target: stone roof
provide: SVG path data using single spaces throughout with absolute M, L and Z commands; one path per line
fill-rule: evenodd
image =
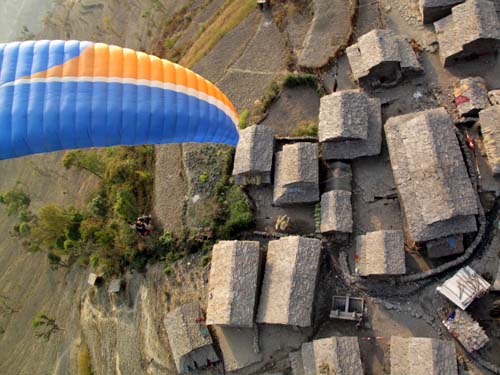
M 406 338 L 391 336 L 390 348 L 391 375 L 427 375 L 431 374 L 448 375 L 457 375 L 458 371 L 455 347 L 453 342 L 438 339 L 414 337 Z
M 317 277 L 319 269 L 319 262 L 321 251 L 321 240 L 295 236 L 290 236 L 269 242 L 263 283 L 257 319 L 257 323 L 280 324 L 307 327 L 311 325 L 311 318 Z
M 356 249 L 358 273 L 362 276 L 379 275 L 391 275 L 404 274 L 406 271 L 405 263 L 404 240 L 403 232 L 398 230 L 385 230 L 370 232 L 356 237 Z
M 321 198 L 321 224 L 320 229 L 322 233 L 340 232 L 343 233 L 352 233 L 353 220 L 352 219 L 351 192 L 340 190 L 334 190 L 323 194 Z
M 208 287 L 207 325 L 226 325 L 238 327 L 252 327 L 256 308 L 261 258 L 259 242 L 255 241 L 221 241 L 213 247 L 211 266 Z
M 500 175 L 500 105 L 496 105 L 483 110 L 479 114 L 481 131 L 483 138 L 483 143 L 486 153 L 489 165 L 493 175 L 498 176 Z
M 413 240 L 417 242 L 426 241 L 455 234 L 472 232 L 477 229 L 475 216 L 478 211 L 476 196 L 467 171 L 451 118 L 443 107 L 391 118 L 385 123 L 385 130 L 392 168 L 400 201 L 405 215 L 407 228 Z
M 235 182 L 239 185 L 267 183 L 271 183 L 271 173 L 274 148 L 274 133 L 271 128 L 260 125 L 255 125 L 240 131 L 240 138 L 235 153 L 233 173 L 235 177 Z
M 423 23 L 426 24 L 431 23 L 440 19 L 450 14 L 452 7 L 465 1 L 466 0 L 420 0 L 420 11 L 422 18 Z
M 387 85 L 396 84 L 401 78 L 403 74 L 421 71 L 422 67 L 416 55 L 408 41 L 403 37 L 395 34 L 392 30 L 384 29 L 375 29 L 360 37 L 356 43 L 346 49 L 346 51 L 353 75 L 354 79 L 362 84 L 367 83 L 374 85 L 386 84 Z
M 352 90 L 347 90 L 330 94 L 321 98 L 319 118 L 319 142 L 342 140 L 355 139 L 366 140 L 368 135 L 368 97 L 366 94 Z
M 467 0 L 467 1 L 452 8 L 452 14 L 434 23 L 435 28 L 439 44 L 439 51 L 442 62 L 445 66 L 451 65 L 457 60 L 473 56 L 478 56 L 489 53 L 493 53 L 497 50 L 500 37 L 499 25 L 494 4 L 488 0 Z
M 213 348 L 211 335 L 206 327 L 204 320 L 203 312 L 197 302 L 183 305 L 167 314 L 164 323 L 168 336 L 170 346 L 177 369 L 179 373 L 184 373 L 196 367 L 194 363 L 196 361 L 199 367 L 206 365 L 207 359 L 213 362 L 219 360 Z
M 426 244 L 427 256 L 430 258 L 436 258 L 459 254 L 464 253 L 463 239 L 463 235 L 457 235 L 455 236 L 451 236 L 429 241 Z
M 382 124 L 380 100 L 376 98 L 369 98 L 365 93 L 352 90 L 345 90 L 321 98 L 319 121 L 319 139 L 322 144 L 322 153 L 324 161 L 334 159 L 340 160 L 351 159 L 366 156 L 374 156 L 380 153 L 382 141 Z
M 339 374 L 346 375 L 360 375 L 364 373 L 361 357 L 359 345 L 357 337 L 330 337 L 303 344 L 301 350 L 302 362 L 305 375 Z
M 488 93 L 485 80 L 481 77 L 470 77 L 461 80 L 458 87 L 454 91 L 455 103 L 458 111 L 461 116 L 477 116 L 478 111 L 489 106 L 489 102 Z
M 297 203 L 310 203 L 319 201 L 319 176 L 318 153 L 318 144 L 301 142 L 297 143 L 284 145 L 282 150 L 276 154 L 276 160 L 274 181 L 273 202 L 276 206 Z

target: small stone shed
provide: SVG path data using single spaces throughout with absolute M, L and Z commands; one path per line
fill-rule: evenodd
M 500 176 L 500 105 L 495 105 L 483 110 L 479 114 L 479 120 L 481 131 L 483 138 L 483 143 L 486 153 L 489 166 L 494 176 Z
M 321 233 L 352 233 L 353 222 L 352 215 L 351 196 L 351 192 L 343 190 L 333 190 L 323 194 L 321 198 L 321 222 L 320 229 Z
M 339 374 L 346 375 L 362 375 L 364 372 L 361 357 L 359 345 L 357 337 L 329 337 L 302 344 L 301 351 L 293 353 L 295 363 L 303 367 L 297 373 L 302 370 L 302 374 L 307 375 Z
M 488 54 L 492 54 L 497 51 L 500 38 L 500 31 L 495 6 L 490 0 L 468 0 L 463 3 L 455 6 L 452 10 L 452 14 L 434 23 L 439 45 L 439 52 L 442 62 L 445 67 L 450 66 L 459 60 Z
M 164 323 L 168 336 L 170 346 L 177 369 L 180 374 L 191 372 L 196 369 L 201 369 L 207 366 L 209 362 L 216 362 L 219 360 L 213 348 L 211 335 L 206 326 L 203 312 L 197 302 L 183 305 L 167 314 Z
M 405 75 L 422 72 L 422 67 L 412 47 L 406 38 L 395 34 L 392 30 L 386 29 L 375 29 L 360 37 L 357 42 L 346 49 L 347 55 L 354 79 L 359 82 L 362 86 L 392 86 L 398 83 Z
M 365 93 L 354 90 L 345 90 L 325 96 L 321 99 L 319 118 L 319 140 L 322 145 L 322 155 L 324 160 L 334 159 L 338 160 L 353 159 L 360 157 L 379 155 L 382 142 L 382 121 L 380 100 L 376 98 L 371 98 Z
M 257 304 L 257 298 L 258 284 L 260 279 L 261 253 L 258 241 L 222 241 L 213 246 L 211 266 L 208 287 L 207 325 L 225 325 L 237 327 L 252 327 Z
M 295 236 L 290 236 L 269 242 L 263 283 L 257 319 L 257 323 L 277 324 L 307 327 L 311 325 L 312 312 L 321 251 L 321 240 Z
M 358 272 L 360 276 L 383 275 L 392 275 L 403 274 L 406 272 L 404 247 L 404 236 L 402 231 L 396 230 L 385 230 L 370 232 L 356 237 L 356 244 L 357 266 Z
M 466 0 L 420 0 L 419 3 L 420 7 L 420 11 L 422 18 L 423 23 L 426 24 L 431 23 L 440 19 L 450 14 L 453 7 L 454 6 L 461 3 Z
M 276 153 L 276 159 L 273 198 L 273 203 L 278 206 L 283 205 L 306 203 L 311 203 L 319 201 L 319 176 L 318 153 L 318 145 L 314 143 L 301 142 L 297 143 L 284 145 L 282 151 Z
M 274 133 L 272 129 L 268 127 L 260 125 L 254 125 L 240 131 L 240 138 L 236 148 L 233 171 L 235 179 L 235 183 L 239 185 L 248 185 L 252 184 L 257 185 L 271 183 L 271 174 L 274 149 Z
M 423 242 L 456 234 L 472 232 L 477 229 L 475 216 L 478 211 L 476 194 L 469 177 L 451 118 L 443 107 L 391 118 L 385 123 L 385 130 L 392 168 L 408 231 L 414 241 Z
M 432 374 L 447 375 L 457 375 L 458 371 L 455 347 L 453 342 L 438 339 L 415 337 L 406 338 L 391 336 L 390 349 L 391 375 L 428 375 Z
M 461 116 L 477 116 L 479 111 L 489 106 L 490 105 L 489 101 L 487 88 L 485 80 L 481 77 L 470 77 L 461 80 L 458 87 L 454 91 L 454 99 L 458 111 Z

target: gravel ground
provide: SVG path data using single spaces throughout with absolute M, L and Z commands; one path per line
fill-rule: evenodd
M 285 88 L 282 92 L 280 97 L 271 107 L 268 115 L 261 124 L 268 126 L 274 129 L 277 135 L 282 136 L 291 136 L 299 123 L 307 121 L 316 121 L 318 117 L 320 100 L 315 90 L 307 87 L 298 87 L 293 89 Z M 288 120 L 283 121 L 284 117 Z

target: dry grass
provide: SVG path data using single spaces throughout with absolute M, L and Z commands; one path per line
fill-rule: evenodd
M 86 343 L 82 343 L 79 350 L 78 357 L 77 361 L 78 361 L 77 367 L 78 375 L 92 375 L 92 373 L 90 361 L 90 354 L 89 349 Z
M 211 50 L 224 35 L 233 29 L 238 25 L 252 13 L 256 7 L 256 0 L 227 0 L 223 7 L 221 12 L 210 22 L 205 31 L 201 34 L 199 38 L 191 47 L 180 61 L 180 64 L 190 68 L 192 67 Z

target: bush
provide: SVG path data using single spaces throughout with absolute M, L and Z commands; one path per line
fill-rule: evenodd
M 297 127 L 292 132 L 293 136 L 312 136 L 317 137 L 318 135 L 318 122 L 316 121 L 308 121 L 300 123 L 299 123 Z
M 248 121 L 250 116 L 250 112 L 248 109 L 244 109 L 241 114 L 239 118 L 239 127 L 240 129 L 244 129 L 249 125 Z
M 209 255 L 204 255 L 201 259 L 201 263 L 202 267 L 204 267 L 208 265 L 211 261 L 211 256 Z
M 169 277 L 170 276 L 173 274 L 173 267 L 171 265 L 167 265 L 164 269 L 164 271 L 165 275 Z
M 30 204 L 30 198 L 22 190 L 14 189 L 10 191 L 2 194 L 0 194 L 0 203 L 7 205 L 6 209 L 7 215 L 11 216 L 11 215 L 20 213 L 26 211 Z
M 314 75 L 302 73 L 288 73 L 283 80 L 283 84 L 285 87 L 292 88 L 300 86 L 307 86 L 312 88 L 317 89 L 318 85 L 317 79 Z
M 88 205 L 88 209 L 91 214 L 96 216 L 105 217 L 107 213 L 108 208 L 107 207 L 107 200 L 105 194 L 101 193 L 100 193 L 90 201 Z
M 223 224 L 218 229 L 218 238 L 223 239 L 231 239 L 236 233 L 247 229 L 253 225 L 255 221 L 254 215 L 248 199 L 239 186 L 231 186 L 227 193 L 226 204 L 227 208 L 224 214 L 227 218 Z
M 139 213 L 137 206 L 136 197 L 132 192 L 128 190 L 120 191 L 116 194 L 116 200 L 114 205 L 114 209 L 115 213 L 119 215 L 119 217 L 128 222 L 134 221 L 137 217 Z
M 208 178 L 208 174 L 206 173 L 202 173 L 199 177 L 199 182 L 203 184 L 207 182 Z

